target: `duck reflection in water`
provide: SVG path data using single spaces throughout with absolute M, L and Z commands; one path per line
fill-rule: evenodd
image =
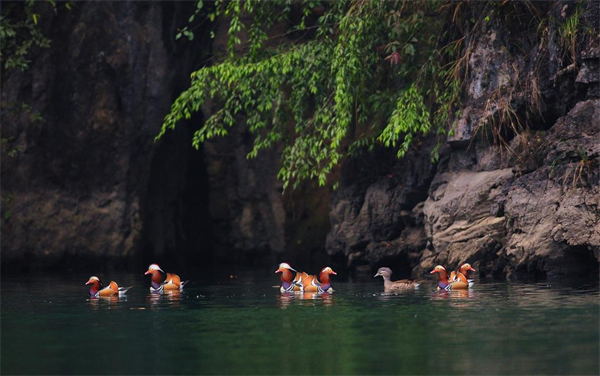
M 414 288 L 413 290 L 402 290 L 390 292 L 391 291 L 385 291 L 377 294 L 377 299 L 380 300 L 384 301 L 388 301 L 399 298 L 401 296 L 414 296 L 415 292 Z
M 291 304 L 294 299 L 294 293 L 290 292 L 284 292 L 277 296 L 278 304 L 281 309 L 285 309 Z
M 319 301 L 321 301 L 324 306 L 331 306 L 334 302 L 332 294 L 326 293 L 302 292 L 284 292 L 277 296 L 279 306 L 281 309 L 285 309 L 292 304 L 295 299 L 299 304 L 307 305 L 305 304 L 313 304 Z
M 98 309 L 102 306 L 112 308 L 117 307 L 119 302 L 127 301 L 127 296 L 108 296 L 106 297 L 103 296 L 99 297 L 90 297 L 88 300 L 89 305 L 94 309 Z
M 181 297 L 182 293 L 178 290 L 171 290 L 173 291 L 151 292 L 147 295 L 147 300 L 150 304 L 151 307 L 156 307 L 162 305 L 179 306 L 181 301 Z
M 453 299 L 457 300 L 466 299 L 472 299 L 476 297 L 475 291 L 471 290 L 453 290 L 449 291 L 445 290 L 435 291 L 432 295 L 432 300 L 442 300 Z

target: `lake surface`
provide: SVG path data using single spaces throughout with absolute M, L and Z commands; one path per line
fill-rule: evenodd
M 158 296 L 148 294 L 148 280 L 137 274 L 121 274 L 114 278 L 121 286 L 134 285 L 126 299 L 89 299 L 86 275 L 3 277 L 1 289 L 1 373 L 6 374 L 425 374 L 599 374 L 599 291 L 597 283 L 563 283 L 513 284 L 481 281 L 469 292 L 435 292 L 432 285 L 397 295 L 384 295 L 382 281 L 365 283 L 334 283 L 335 293 L 330 295 L 312 295 L 282 294 L 272 286 L 279 282 L 276 275 L 255 276 L 251 279 L 240 278 L 229 281 L 193 283 L 180 295 Z

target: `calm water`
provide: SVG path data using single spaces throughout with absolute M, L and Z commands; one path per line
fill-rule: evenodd
M 364 374 L 599 374 L 599 297 L 597 284 L 574 283 L 570 285 L 552 283 L 532 284 L 478 283 L 474 290 L 464 294 L 436 292 L 429 286 L 399 295 L 382 294 L 382 283 L 336 283 L 334 295 L 282 295 L 272 286 L 277 283 L 277 276 L 258 277 L 250 282 L 241 278 L 229 282 L 192 284 L 182 295 L 169 297 L 149 295 L 142 276 L 132 274 L 115 277 L 120 284 L 134 286 L 126 299 L 89 300 L 85 284 L 89 276 L 37 277 L 3 278 L 1 294 L 1 374 Z

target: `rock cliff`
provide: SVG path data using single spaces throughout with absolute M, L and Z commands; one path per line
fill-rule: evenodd
M 36 4 L 40 13 L 40 28 L 52 41 L 51 48 L 34 51 L 29 69 L 23 72 L 12 70 L 2 72 L 3 147 L 2 162 L 2 265 L 7 268 L 59 268 L 87 265 L 111 259 L 111 266 L 132 259 L 148 259 L 176 249 L 183 249 L 180 257 L 186 258 L 186 247 L 196 245 L 204 235 L 202 228 L 186 231 L 186 217 L 192 212 L 206 212 L 206 202 L 185 200 L 190 191 L 203 191 L 203 155 L 192 149 L 189 140 L 190 124 L 185 124 L 160 144 L 153 141 L 173 100 L 189 81 L 189 73 L 200 59 L 199 48 L 190 48 L 182 42 L 176 43 L 173 37 L 177 28 L 186 23 L 193 4 L 169 2 L 86 2 L 76 4 L 70 12 L 63 9 L 56 15 L 48 4 Z M 21 111 L 22 103 L 31 106 L 31 110 Z M 184 233 L 193 235 L 185 240 Z
M 481 275 L 515 278 L 585 275 L 597 276 L 600 257 L 600 110 L 598 29 L 577 38 L 577 55 L 565 54 L 558 23 L 513 23 L 510 17 L 493 17 L 468 38 L 466 92 L 452 132 L 443 140 L 439 163 L 431 163 L 430 152 L 439 139 L 432 135 L 418 141 L 401 161 L 392 150 L 380 149 L 347 159 L 339 170 L 340 188 L 334 191 L 307 186 L 291 194 L 281 195 L 281 184 L 275 179 L 279 166 L 278 150 L 265 151 L 255 160 L 245 159 L 253 140 L 241 126 L 228 137 L 207 142 L 198 152 L 191 147 L 190 136 L 203 119 L 199 114 L 157 142 L 153 141 L 173 100 L 189 84 L 189 73 L 204 64 L 207 57 L 225 46 L 223 25 L 212 41 L 200 26 L 193 42 L 173 39 L 179 27 L 185 26 L 194 3 L 176 2 L 86 2 L 55 16 L 40 8 L 42 29 L 52 40 L 52 48 L 36 51 L 26 72 L 2 71 L 2 269 L 44 269 L 163 261 L 196 267 L 222 263 L 267 264 L 284 260 L 314 269 L 328 261 L 356 272 L 371 272 L 379 266 L 390 266 L 400 276 L 421 276 L 439 262 L 451 268 L 470 261 Z M 563 20 L 575 13 L 574 2 L 544 2 L 537 19 Z M 589 25 L 598 25 L 598 11 L 592 2 L 583 2 L 582 16 Z M 204 115 L 212 111 L 209 103 L 203 109 Z
M 414 176 L 414 167 L 427 162 L 426 149 L 416 150 L 404 160 L 386 165 L 383 159 L 361 160 L 363 170 L 377 171 L 378 175 L 358 190 L 353 180 L 333 195 L 330 212 L 332 229 L 328 237 L 328 251 L 332 254 L 342 253 L 347 256 L 349 265 L 360 263 L 368 265 L 365 269 L 371 271 L 384 264 L 397 264 L 401 276 L 421 276 L 439 263 L 454 268 L 465 261 L 473 264 L 480 274 L 504 277 L 597 276 L 600 257 L 599 165 L 600 125 L 598 90 L 598 34 L 590 34 L 580 39 L 581 52 L 572 63 L 561 51 L 558 43 L 559 33 L 555 24 L 547 24 L 544 37 L 538 38 L 532 29 L 518 29 L 498 16 L 474 35 L 469 56 L 467 96 L 437 168 L 421 171 L 422 183 L 414 185 L 416 180 L 402 175 Z M 551 19 L 564 19 L 575 11 L 573 3 L 548 3 L 545 16 Z M 408 202 L 396 198 L 404 189 L 416 189 L 424 203 Z M 590 24 L 598 24 L 598 11 L 590 1 L 582 13 Z M 386 181 L 402 170 L 399 187 Z

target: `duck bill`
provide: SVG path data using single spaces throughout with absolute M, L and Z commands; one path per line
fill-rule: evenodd
M 332 270 L 331 273 L 333 275 L 337 275 L 337 273 L 336 272 Z
M 144 275 L 152 274 L 152 271 L 149 270 L 145 272 Z
M 437 273 L 437 271 L 435 270 L 433 270 L 429 273 L 432 274 Z
M 280 268 L 276 270 L 275 273 L 276 274 L 282 272 L 281 268 Z
M 90 283 L 92 282 L 88 281 L 84 284 L 87 285 L 92 284 Z
M 468 270 L 475 272 L 476 270 L 472 267 Z
M 378 274 L 377 272 L 374 276 L 374 278 L 381 275 L 379 273 Z

